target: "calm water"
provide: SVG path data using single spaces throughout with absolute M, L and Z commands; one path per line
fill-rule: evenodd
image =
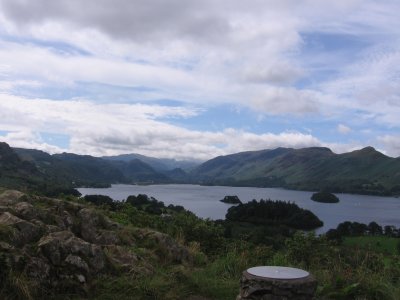
M 335 228 L 340 223 L 347 220 L 367 223 L 374 221 L 381 225 L 393 225 L 400 228 L 400 198 L 344 194 L 338 194 L 340 202 L 336 204 L 327 204 L 315 202 L 310 199 L 312 192 L 296 191 L 274 188 L 231 187 L 217 186 L 207 186 L 174 184 L 169 185 L 149 185 L 145 186 L 135 185 L 114 185 L 110 188 L 80 188 L 79 190 L 83 195 L 90 194 L 101 194 L 109 196 L 115 200 L 121 200 L 126 199 L 129 195 L 146 194 L 164 202 L 167 206 L 168 204 L 181 205 L 193 212 L 198 216 L 203 218 L 218 219 L 224 219 L 226 212 L 230 205 L 218 201 L 227 195 L 237 195 L 244 203 L 252 200 L 266 199 L 292 201 L 299 205 L 300 207 L 308 209 L 315 213 L 324 223 L 324 227 L 317 230 L 318 234 L 324 232 L 331 228 Z

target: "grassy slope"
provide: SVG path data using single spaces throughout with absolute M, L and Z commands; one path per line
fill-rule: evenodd
M 397 254 L 397 246 L 400 241 L 400 239 L 396 238 L 381 236 L 360 236 L 358 237 L 346 237 L 343 242 L 344 246 L 359 247 L 365 249 L 371 250 L 376 252 L 394 255 Z

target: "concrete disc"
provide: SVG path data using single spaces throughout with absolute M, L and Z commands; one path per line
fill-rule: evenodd
M 259 266 L 257 267 L 250 268 L 246 271 L 252 275 L 261 277 L 277 279 L 296 279 L 303 278 L 309 276 L 309 272 L 300 269 L 288 267 L 272 266 Z

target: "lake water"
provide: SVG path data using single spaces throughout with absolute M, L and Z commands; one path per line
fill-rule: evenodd
M 100 194 L 109 196 L 115 200 L 124 200 L 130 195 L 145 194 L 165 203 L 167 205 L 171 204 L 180 205 L 193 212 L 198 216 L 203 218 L 218 219 L 224 219 L 227 210 L 231 205 L 220 202 L 226 195 L 236 195 L 244 202 L 263 199 L 282 200 L 294 202 L 299 206 L 303 208 L 308 209 L 318 216 L 324 223 L 323 227 L 318 229 L 316 233 L 322 233 L 331 228 L 336 228 L 338 224 L 344 221 L 355 221 L 368 224 L 369 222 L 374 221 L 381 225 L 393 225 L 400 228 L 400 198 L 344 194 L 337 194 L 341 202 L 334 204 L 328 204 L 315 202 L 310 199 L 312 192 L 288 190 L 275 188 L 232 187 L 218 186 L 206 186 L 182 184 L 154 185 L 114 185 L 110 188 L 81 188 L 77 189 L 84 195 L 91 194 Z

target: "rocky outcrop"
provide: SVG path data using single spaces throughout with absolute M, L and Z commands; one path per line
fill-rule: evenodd
M 156 231 L 144 229 L 128 229 L 117 223 L 113 222 L 100 212 L 87 205 L 56 199 L 26 195 L 17 191 L 6 191 L 0 195 L 0 268 L 0 272 L 6 272 L 5 269 L 16 270 L 25 278 L 41 289 L 54 291 L 67 289 L 75 291 L 78 295 L 85 295 L 86 291 L 92 280 L 102 274 L 121 272 L 139 273 L 151 274 L 153 269 L 150 263 L 136 254 L 133 250 L 136 244 L 147 244 L 153 247 L 146 252 L 155 253 L 158 259 L 187 263 L 191 261 L 189 251 L 169 236 Z M 122 241 L 121 236 L 126 236 Z
M 32 223 L 19 218 L 15 216 L 9 212 L 5 212 L 0 215 L 0 225 L 4 225 L 10 227 L 10 231 L 9 240 L 11 242 L 16 246 L 20 246 L 36 241 L 40 237 L 42 232 L 42 228 Z
M 120 242 L 115 230 L 121 228 L 118 224 L 111 221 L 95 211 L 95 210 L 87 208 L 82 208 L 77 214 L 79 220 L 85 220 L 78 225 L 80 234 L 84 240 L 97 244 L 106 245 L 119 244 Z

